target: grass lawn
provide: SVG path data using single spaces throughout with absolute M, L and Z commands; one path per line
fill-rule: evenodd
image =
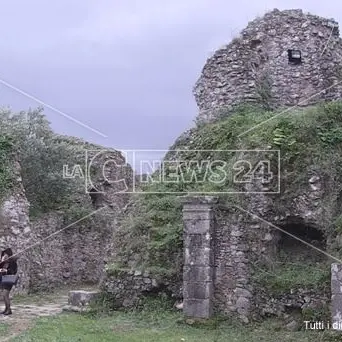
M 1 340 L 1 336 L 6 334 L 7 332 L 8 334 L 8 324 L 0 324 L 0 342 Z
M 246 327 L 236 323 L 222 322 L 205 326 L 197 326 L 185 324 L 180 314 L 168 312 L 164 313 L 129 313 L 117 312 L 110 316 L 103 315 L 63 314 L 58 316 L 38 319 L 30 330 L 9 341 L 16 342 L 92 342 L 96 341 L 127 342 L 235 342 L 262 341 L 266 342 L 283 341 L 301 341 L 305 342 L 320 341 L 342 341 L 342 336 L 334 339 L 326 332 L 310 331 L 288 332 L 281 327 L 281 323 L 274 320 L 268 321 L 258 325 Z

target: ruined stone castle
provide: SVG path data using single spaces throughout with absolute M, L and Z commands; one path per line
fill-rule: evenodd
M 329 299 L 329 291 L 317 293 L 303 288 L 273 297 L 259 285 L 256 279 L 264 265 L 277 268 L 280 262 L 277 258 L 280 251 L 294 258 L 289 261 L 314 260 L 325 261 L 321 254 L 313 253 L 311 249 L 274 229 L 266 221 L 310 243 L 314 241 L 321 250 L 326 251 L 332 243 L 321 230 L 340 208 L 340 199 L 329 203 L 329 212 L 324 212 L 321 205 L 327 181 L 315 170 L 301 170 L 305 182 L 301 191 L 291 196 L 291 200 L 281 202 L 278 195 L 269 196 L 264 193 L 261 184 L 259 192 L 246 194 L 245 212 L 238 211 L 233 205 L 223 205 L 214 197 L 196 197 L 186 196 L 183 201 L 184 241 L 184 270 L 181 281 L 157 279 L 147 271 L 136 269 L 116 269 L 101 280 L 101 289 L 112 295 L 118 306 L 133 306 L 141 295 L 166 290 L 183 303 L 186 316 L 208 318 L 217 312 L 238 317 L 245 322 L 267 315 L 279 315 L 290 310 L 310 308 L 324 308 Z M 338 24 L 334 21 L 303 13 L 299 10 L 280 11 L 275 10 L 253 21 L 242 31 L 241 35 L 224 48 L 219 50 L 208 60 L 193 91 L 200 111 L 197 119 L 200 124 L 214 121 L 220 118 L 222 108 L 229 109 L 246 102 L 262 104 L 270 109 L 297 105 L 304 106 L 340 98 L 342 87 L 339 83 L 342 76 L 342 45 L 339 36 Z M 108 205 L 106 216 L 102 213 L 95 216 L 95 222 L 82 222 L 60 233 L 55 239 L 47 240 L 20 259 L 20 292 L 48 289 L 55 286 L 85 283 L 97 283 L 102 278 L 107 260 L 112 261 L 113 243 L 112 239 L 120 215 L 126 215 L 130 196 L 117 195 L 118 191 L 106 183 L 100 171 L 108 156 L 104 155 L 94 176 L 96 189 L 103 190 L 103 194 L 91 193 L 80 196 L 80 204 L 95 209 Z M 0 247 L 10 245 L 19 251 L 66 227 L 64 213 L 59 211 L 47 213 L 35 221 L 29 221 L 29 206 L 20 177 L 20 164 L 16 163 L 14 169 L 17 173 L 17 182 L 13 191 L 0 205 L 1 233 Z M 125 179 L 130 187 L 134 176 L 130 168 L 123 175 L 117 167 L 109 170 L 119 179 Z M 117 152 L 113 152 L 119 165 L 124 163 L 123 157 Z M 184 150 L 188 141 L 183 139 L 183 145 L 179 142 L 177 147 Z M 337 295 L 342 299 L 341 286 L 334 286 L 339 289 Z M 116 241 L 117 249 L 122 245 L 122 241 Z M 338 243 L 342 246 L 342 236 Z
M 208 318 L 215 313 L 235 316 L 246 322 L 252 319 L 270 315 L 285 315 L 292 310 L 323 309 L 330 299 L 330 290 L 316 292 L 306 288 L 301 288 L 276 295 L 270 294 L 258 282 L 264 266 L 276 270 L 283 260 L 279 256 L 283 253 L 293 264 L 311 261 L 326 262 L 326 257 L 295 239 L 289 237 L 289 233 L 310 244 L 314 244 L 324 251 L 329 249 L 333 243 L 324 235 L 324 229 L 337 211 L 338 200 L 330 203 L 328 212 L 324 212 L 322 205 L 327 184 L 322 175 L 314 170 L 299 170 L 305 180 L 299 192 L 291 195 L 286 202 L 279 194 L 267 195 L 260 184 L 260 191 L 253 194 L 246 190 L 244 211 L 236 209 L 233 204 L 222 205 L 213 197 L 197 197 L 185 196 L 183 203 L 184 239 L 184 269 L 181 283 L 176 284 L 180 290 L 173 294 L 183 301 L 183 311 L 187 316 Z M 279 11 L 275 10 L 253 21 L 227 46 L 215 52 L 207 62 L 194 88 L 194 93 L 199 109 L 197 120 L 199 125 L 221 119 L 223 107 L 225 116 L 236 105 L 247 103 L 262 104 L 269 108 L 277 108 L 295 106 L 307 106 L 324 101 L 338 100 L 342 94 L 341 79 L 342 46 L 337 23 L 333 20 L 304 13 L 300 10 Z M 115 298 L 119 305 L 128 306 L 142 295 L 170 286 L 157 281 L 147 272 L 130 270 L 109 276 L 102 287 Z M 171 149 L 186 150 L 196 132 L 196 128 L 183 134 Z M 274 226 L 282 228 L 283 232 L 278 231 Z
M 332 19 L 327 19 L 305 13 L 301 10 L 290 10 L 280 11 L 276 9 L 261 17 L 254 20 L 230 44 L 216 51 L 212 57 L 208 59 L 194 88 L 194 94 L 199 110 L 197 121 L 201 123 L 209 122 L 219 118 L 221 108 L 226 110 L 243 103 L 260 103 L 269 108 L 275 108 L 293 106 L 305 106 L 317 103 L 323 100 L 331 100 L 340 98 L 342 93 L 342 85 L 338 83 L 342 75 L 342 43 L 339 33 L 338 23 Z
M 131 168 L 112 166 L 104 167 L 105 163 L 113 161 L 121 165 L 125 165 L 125 160 L 121 153 L 115 150 L 107 149 L 74 138 L 61 136 L 55 139 L 62 140 L 80 149 L 80 164 L 83 168 L 82 160 L 86 149 L 91 150 L 94 155 L 90 155 L 93 161 L 92 174 L 92 188 L 87 191 L 85 187 L 80 186 L 77 201 L 80 207 L 89 209 L 93 213 L 88 220 L 79 220 L 73 217 L 69 218 L 65 210 L 52 210 L 32 219 L 29 214 L 30 204 L 26 196 L 22 178 L 22 170 L 17 153 L 13 152 L 11 167 L 15 176 L 15 181 L 11 190 L 0 203 L 0 244 L 1 250 L 10 246 L 19 257 L 19 272 L 20 280 L 15 289 L 16 293 L 23 294 L 33 292 L 50 290 L 60 286 L 76 284 L 97 284 L 102 275 L 107 261 L 112 251 L 112 235 L 117 225 L 116 220 L 121 210 L 126 204 L 128 200 L 128 194 L 122 193 L 122 183 L 107 183 L 117 179 L 125 180 L 125 184 L 129 189 L 132 185 L 133 173 Z

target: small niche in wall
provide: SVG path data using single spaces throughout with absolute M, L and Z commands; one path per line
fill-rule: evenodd
M 250 43 L 251 44 L 251 48 L 254 49 L 260 46 L 261 42 L 261 40 L 257 39 L 252 39 Z
M 297 65 L 302 63 L 301 55 L 301 51 L 300 50 L 290 49 L 288 51 L 288 58 L 289 64 L 292 64 Z
M 103 207 L 103 197 L 102 193 L 97 192 L 94 188 L 93 188 L 89 190 L 89 195 L 91 199 L 92 204 L 95 209 L 99 209 L 99 208 Z
M 321 252 L 326 250 L 326 240 L 323 232 L 314 227 L 307 225 L 302 222 L 289 222 L 281 227 L 285 232 L 281 233 L 278 245 L 279 251 L 281 256 L 288 261 L 296 261 L 319 262 L 325 259 L 325 255 Z M 304 240 L 307 244 L 303 243 Z

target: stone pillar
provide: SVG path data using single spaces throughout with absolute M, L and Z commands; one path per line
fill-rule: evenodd
M 213 247 L 214 219 L 213 206 L 217 203 L 218 199 L 214 197 L 204 196 L 197 196 L 193 197 L 187 196 L 183 198 L 184 241 L 184 256 L 183 289 L 183 296 L 184 300 L 183 307 L 183 311 L 186 316 L 194 318 L 210 318 L 213 313 L 213 290 L 214 252 Z
M 332 317 L 331 327 L 335 330 L 342 330 L 342 264 L 338 263 L 332 263 L 331 268 L 331 319 Z

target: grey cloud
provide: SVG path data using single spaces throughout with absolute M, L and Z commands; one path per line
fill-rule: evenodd
M 181 132 L 191 126 L 196 115 L 196 105 L 192 95 L 192 88 L 207 58 L 213 50 L 228 42 L 254 17 L 274 8 L 299 8 L 324 16 L 338 18 L 342 4 L 313 3 L 308 1 L 266 1 L 262 3 L 243 0 L 237 2 L 222 0 L 196 0 L 168 2 L 165 10 L 159 1 L 82 1 L 78 0 L 53 2 L 33 0 L 19 4 L 7 2 L 1 5 L 2 19 L 0 23 L 1 40 L 0 77 L 109 136 L 107 140 L 71 122 L 50 110 L 45 111 L 54 129 L 61 133 L 79 136 L 106 146 L 135 149 L 150 148 L 167 149 Z M 38 105 L 34 102 L 0 85 L 1 105 L 10 105 L 15 109 L 24 109 Z

